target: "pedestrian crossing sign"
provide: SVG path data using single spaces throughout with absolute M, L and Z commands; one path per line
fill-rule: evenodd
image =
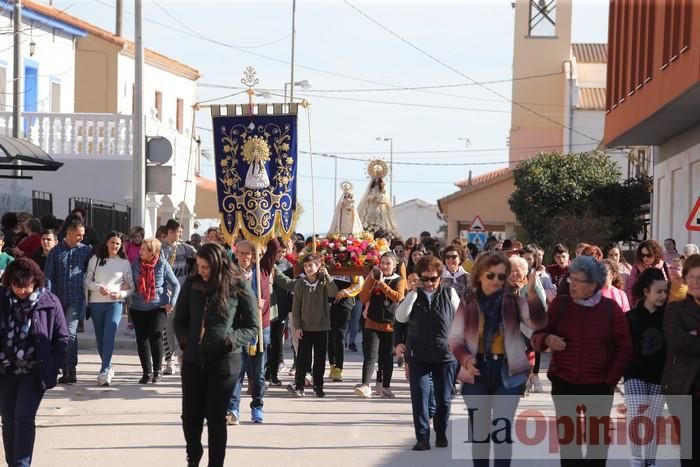
M 689 217 L 686 223 L 687 230 L 694 231 L 700 231 L 700 198 L 699 196 L 694 206 L 691 210 Z

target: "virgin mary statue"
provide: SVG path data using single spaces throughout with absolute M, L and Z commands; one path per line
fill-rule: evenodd
M 379 230 L 383 230 L 395 236 L 397 235 L 397 230 L 385 184 L 384 179 L 388 174 L 389 169 L 386 163 L 381 160 L 372 160 L 368 167 L 368 172 L 370 176 L 370 183 L 359 204 L 358 210 L 363 226 L 366 231 L 375 232 Z
M 328 234 L 344 234 L 342 235 L 361 234 L 364 230 L 356 207 L 352 184 L 346 180 L 340 185 L 343 192 L 338 202 Z

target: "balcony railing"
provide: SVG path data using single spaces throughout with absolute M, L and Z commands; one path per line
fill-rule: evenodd
M 57 160 L 82 158 L 95 159 L 130 159 L 132 152 L 132 116 L 116 114 L 80 113 L 49 113 L 27 112 L 22 114 L 23 133 L 28 140 L 44 150 Z M 10 136 L 12 132 L 12 114 L 8 112 L 0 112 L 0 135 Z

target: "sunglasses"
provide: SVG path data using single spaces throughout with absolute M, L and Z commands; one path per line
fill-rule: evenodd
M 485 275 L 488 280 L 493 280 L 496 278 L 500 281 L 505 281 L 506 279 L 506 274 L 502 273 L 497 274 L 493 272 L 487 272 Z
M 459 259 L 459 255 L 455 254 L 453 255 L 447 255 L 446 254 L 445 259 Z
M 652 258 L 655 256 L 652 254 L 642 254 L 640 255 L 644 258 Z
M 421 276 L 420 278 L 421 282 L 426 283 L 436 283 L 439 279 L 441 277 L 437 276 Z

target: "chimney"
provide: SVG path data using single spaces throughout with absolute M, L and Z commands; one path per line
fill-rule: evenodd
M 123 11 L 123 7 L 122 0 L 116 0 L 116 22 L 115 35 L 119 37 L 122 36 L 122 27 Z

